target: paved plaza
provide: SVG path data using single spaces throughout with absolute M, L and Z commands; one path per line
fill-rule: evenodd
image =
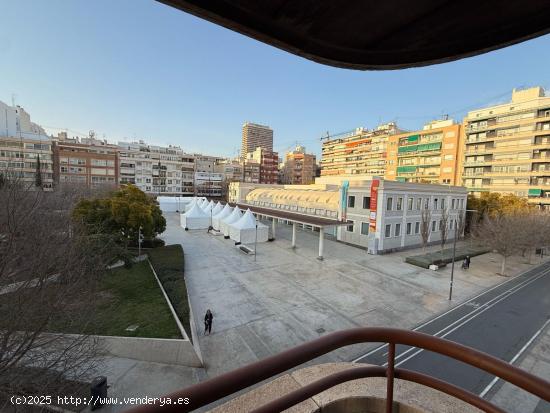
M 420 249 L 379 256 L 368 255 L 365 250 L 325 239 L 325 260 L 316 260 L 318 249 L 318 233 L 307 230 L 298 230 L 297 249 L 291 249 L 291 227 L 281 224 L 276 228 L 276 241 L 259 244 L 257 257 L 245 254 L 235 247 L 233 241 L 209 234 L 205 230 L 185 231 L 179 226 L 179 214 L 167 213 L 167 231 L 161 237 L 169 244 L 181 243 L 185 252 L 185 273 L 189 295 L 197 325 L 202 329 L 204 312 L 210 308 L 214 314 L 213 335 L 199 337 L 207 375 L 211 377 L 284 350 L 330 332 L 354 327 L 383 326 L 410 328 L 505 279 L 495 274 L 500 268 L 500 256 L 491 253 L 473 258 L 469 271 L 461 271 L 459 263 L 455 268 L 455 283 L 452 303 L 448 301 L 450 266 L 436 272 L 413 266 L 404 262 L 404 256 L 422 253 Z M 354 345 L 320 358 L 315 362 L 351 361 L 375 345 Z M 514 274 L 532 267 L 519 257 L 509 259 L 509 273 Z

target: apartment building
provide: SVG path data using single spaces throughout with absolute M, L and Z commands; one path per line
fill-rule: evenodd
M 260 166 L 259 183 L 272 184 L 276 184 L 278 181 L 278 153 L 271 150 L 268 150 L 261 147 L 257 147 L 254 151 L 247 153 L 247 159 L 257 162 Z
M 120 167 L 119 174 L 119 184 L 134 184 L 144 192 L 151 193 L 153 188 L 152 167 L 153 162 L 148 147 L 143 141 L 129 143 L 125 142 L 118 142 L 119 152 L 119 163 Z
M 271 152 L 273 149 L 273 131 L 270 127 L 253 123 L 247 122 L 243 124 L 242 131 L 242 137 L 241 158 L 246 158 L 248 153 L 253 152 L 258 146 Z
M 150 145 L 148 147 L 151 155 L 152 165 L 152 192 L 156 194 L 171 195 L 181 195 L 183 186 L 182 173 L 182 160 L 184 156 L 183 150 L 179 147 L 170 145 L 166 147 L 162 146 Z
M 389 137 L 402 132 L 395 123 L 391 122 L 386 124 L 380 125 L 375 130 L 369 130 L 365 128 L 358 128 L 352 133 L 324 140 L 322 144 L 321 169 L 321 175 L 363 174 L 375 176 L 384 176 L 386 172 L 387 154 Z
M 284 163 L 282 167 L 281 180 L 283 184 L 310 184 L 314 183 L 316 174 L 316 155 L 306 153 L 306 148 L 298 145 L 294 150 L 286 153 Z
M 21 106 L 10 106 L 0 101 L 0 174 L 6 176 L 17 179 L 30 188 L 35 188 L 38 181 L 37 173 L 40 173 L 41 188 L 45 190 L 51 190 L 53 183 L 52 141 L 41 127 L 30 120 L 30 116 Z
M 385 178 L 405 182 L 450 184 L 454 185 L 458 184 L 460 176 L 459 157 L 461 142 L 461 125 L 456 123 L 451 119 L 433 121 L 425 125 L 422 130 L 393 135 L 388 138 L 387 161 Z
M 242 162 L 243 173 L 242 182 L 253 183 L 260 183 L 260 163 L 253 159 L 247 159 Z
M 524 89 L 514 89 L 510 102 L 468 112 L 464 122 L 465 137 L 463 151 L 462 182 L 475 196 L 485 191 L 509 193 L 528 198 L 529 202 L 538 205 L 542 208 L 550 208 L 550 97 L 546 95 L 542 86 Z
M 198 154 L 194 155 L 195 160 L 194 183 L 195 191 L 195 195 L 199 196 L 216 197 L 221 197 L 223 192 L 223 187 L 224 175 L 220 172 L 216 172 L 218 169 L 217 165 L 223 162 L 225 158 Z
M 118 146 L 107 143 L 105 140 L 99 140 L 92 136 L 88 138 L 67 138 L 65 134 L 60 134 L 53 142 L 53 173 L 55 184 L 81 184 L 90 187 L 96 187 L 106 185 L 114 187 L 118 185 L 119 179 Z
M 237 159 L 226 159 L 219 162 L 214 165 L 214 172 L 223 174 L 224 181 L 229 182 L 240 182 L 243 178 L 243 166 L 241 161 Z

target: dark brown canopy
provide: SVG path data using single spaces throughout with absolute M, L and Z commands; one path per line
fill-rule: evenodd
M 361 69 L 397 69 L 445 62 L 479 54 L 530 39 L 550 32 L 550 0 L 329 0 L 158 0 L 167 4 L 279 48 L 320 63 L 346 68 Z

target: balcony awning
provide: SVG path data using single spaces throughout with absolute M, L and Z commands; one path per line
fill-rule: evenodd
M 528 196 L 541 196 L 542 194 L 542 189 L 529 189 L 528 192 Z
M 157 0 L 166 4 L 289 52 L 320 63 L 339 67 L 366 70 L 398 69 L 446 62 L 476 55 L 524 41 L 550 32 L 550 2 L 546 0 L 505 1 L 499 0 L 464 0 L 460 1 L 438 0 L 352 0 L 342 1 L 326 0 L 304 1 L 272 0 L 268 2 L 253 0 Z

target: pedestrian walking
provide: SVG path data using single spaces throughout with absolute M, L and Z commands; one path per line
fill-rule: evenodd
M 466 265 L 467 269 L 469 269 L 471 260 L 470 257 L 471 256 L 466 256 Z
M 209 335 L 211 332 L 213 317 L 213 315 L 210 309 L 208 309 L 205 315 L 204 320 L 205 328 L 204 335 L 206 335 L 207 331 Z

